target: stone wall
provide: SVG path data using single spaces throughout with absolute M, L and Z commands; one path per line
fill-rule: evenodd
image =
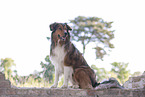
M 144 73 L 140 76 L 134 77 L 130 77 L 129 80 L 124 83 L 124 87 L 130 89 L 138 89 L 145 88 L 145 70 Z
M 145 91 L 144 87 L 143 89 L 109 89 L 99 90 L 91 89 L 93 90 L 76 89 L 58 89 L 42 88 L 23 88 L 13 87 L 12 89 L 10 81 L 6 80 L 5 81 L 4 73 L 3 75 L 0 71 L 0 97 L 145 97 Z

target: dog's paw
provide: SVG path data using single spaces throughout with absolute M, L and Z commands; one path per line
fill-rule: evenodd
M 68 88 L 68 85 L 62 85 L 61 88 L 64 89 Z
M 79 86 L 77 85 L 73 85 L 72 88 L 75 89 L 79 89 Z
M 71 85 L 73 86 L 68 86 L 70 87 L 68 88 L 79 89 L 79 86 L 77 85 Z
M 57 84 L 56 86 L 55 84 L 50 87 L 51 88 L 57 88 Z

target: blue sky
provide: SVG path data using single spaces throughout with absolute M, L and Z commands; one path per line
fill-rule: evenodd
M 110 63 L 117 61 L 118 62 L 122 62 L 129 63 L 128 69 L 131 70 L 131 74 L 136 71 L 141 71 L 142 73 L 145 69 L 145 63 L 144 58 L 145 52 L 145 48 L 144 44 L 145 40 L 144 36 L 145 32 L 144 26 L 145 20 L 144 8 L 145 10 L 144 0 L 70 0 L 72 1 L 64 0 L 23 0 L 1 0 L 0 3 L 0 58 L 4 58 L 8 57 L 13 59 L 16 63 L 16 67 L 15 67 L 20 75 L 27 75 L 31 73 L 35 70 L 41 71 L 40 61 L 44 61 L 45 56 L 49 54 L 50 46 L 50 42 L 46 39 L 51 33 L 49 29 L 49 25 L 54 22 L 69 22 L 69 20 L 73 19 L 78 16 L 94 16 L 102 18 L 106 21 L 114 21 L 112 29 L 116 31 L 114 32 L 115 38 L 112 42 L 116 47 L 111 51 L 109 56 L 105 56 L 103 61 L 99 60 L 95 60 L 95 56 L 94 52 L 91 48 L 93 44 L 89 44 L 86 51 L 85 58 L 90 65 L 94 64 L 98 67 L 102 67 L 108 70 L 111 68 Z M 75 42 L 75 44 L 82 53 L 81 44 Z

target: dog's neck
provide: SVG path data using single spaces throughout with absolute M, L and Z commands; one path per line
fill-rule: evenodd
M 53 41 L 53 38 L 51 41 L 51 46 L 50 55 L 54 55 L 53 54 L 52 50 L 56 47 L 58 46 L 63 47 L 64 47 L 65 51 L 67 52 L 68 51 L 71 44 L 70 40 L 68 40 L 62 43 L 57 41 L 58 42 Z

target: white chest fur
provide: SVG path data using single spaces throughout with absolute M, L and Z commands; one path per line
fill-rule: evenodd
M 62 73 L 60 74 L 64 73 L 64 60 L 66 53 L 64 49 L 64 46 L 57 45 L 52 51 L 54 55 L 55 56 L 50 56 L 50 57 L 52 61 L 53 65 L 55 65 L 55 69 L 60 73 Z
M 72 77 L 73 72 L 73 68 L 70 66 L 64 66 L 64 59 L 66 55 L 66 53 L 64 47 L 64 46 L 57 45 L 52 51 L 53 55 L 54 56 L 50 56 L 52 62 L 55 67 L 55 78 L 54 85 L 51 87 L 57 87 L 58 82 L 59 78 L 60 75 L 63 74 L 64 74 L 64 83 L 62 87 L 62 88 L 66 88 L 68 86 L 68 82 L 71 81 L 71 83 L 74 83 Z

